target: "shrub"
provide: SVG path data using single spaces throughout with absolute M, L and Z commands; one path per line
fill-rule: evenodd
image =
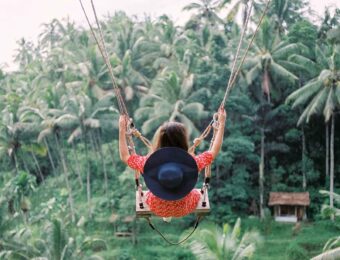
M 286 253 L 287 260 L 300 260 L 309 259 L 307 251 L 297 243 L 296 242 L 292 242 L 288 247 Z

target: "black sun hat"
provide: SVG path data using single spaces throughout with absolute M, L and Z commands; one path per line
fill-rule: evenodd
M 165 200 L 178 200 L 186 196 L 194 188 L 198 178 L 198 168 L 196 162 L 192 156 L 183 149 L 175 147 L 166 147 L 158 150 L 152 154 L 145 163 L 143 176 L 147 187 L 155 196 Z

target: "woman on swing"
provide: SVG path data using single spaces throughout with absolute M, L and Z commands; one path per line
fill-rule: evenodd
M 183 124 L 176 122 L 168 122 L 163 124 L 157 131 L 154 138 L 154 150 L 152 154 L 145 156 L 134 154 L 129 154 L 126 137 L 127 124 L 129 120 L 126 116 L 120 116 L 119 123 L 119 148 L 121 160 L 131 168 L 142 173 L 142 175 L 149 190 L 146 194 L 146 202 L 152 212 L 156 215 L 164 218 L 177 217 L 182 217 L 191 213 L 195 210 L 200 199 L 200 193 L 194 187 L 197 181 L 198 174 L 202 169 L 211 164 L 218 154 L 223 140 L 226 115 L 224 108 L 220 108 L 218 112 L 218 122 L 219 126 L 216 135 L 210 151 L 206 151 L 198 155 L 188 154 L 189 142 L 189 137 L 186 129 Z

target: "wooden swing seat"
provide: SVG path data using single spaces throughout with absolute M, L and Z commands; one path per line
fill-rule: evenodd
M 140 201 L 139 191 L 136 191 L 136 217 L 141 218 L 146 218 L 150 217 L 155 214 L 150 210 L 149 206 L 145 203 L 146 198 L 145 193 L 146 195 L 146 191 L 143 191 L 142 201 Z M 206 193 L 206 201 L 205 206 L 203 202 L 204 200 L 204 194 L 201 193 L 201 189 L 195 189 L 202 195 L 200 197 L 200 201 L 198 202 L 196 210 L 192 213 L 194 213 L 199 216 L 203 216 L 207 215 L 210 211 L 210 206 L 208 194 L 207 190 L 205 191 Z M 141 208 L 141 203 L 143 204 L 143 208 Z

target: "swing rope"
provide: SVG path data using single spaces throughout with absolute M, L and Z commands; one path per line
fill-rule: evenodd
M 132 136 L 139 138 L 149 149 L 153 148 L 151 142 L 140 133 L 135 127 L 130 117 L 125 103 L 123 98 L 121 94 L 121 89 L 119 88 L 115 77 L 113 71 L 105 43 L 103 33 L 100 25 L 95 6 L 93 0 L 91 0 L 91 5 L 92 9 L 95 19 L 97 28 L 99 32 L 99 39 L 90 21 L 82 1 L 83 0 L 79 0 L 82 10 L 85 16 L 87 22 L 90 28 L 91 33 L 97 45 L 101 55 L 108 69 L 111 80 L 113 84 L 113 89 L 115 93 L 117 99 L 118 107 L 120 114 L 126 116 L 130 119 L 130 123 L 127 127 L 128 129 L 126 138 L 127 138 L 128 147 L 131 154 L 135 154 L 135 146 L 133 141 Z M 139 183 L 140 172 L 135 171 L 135 180 L 137 189 L 140 190 L 141 186 Z
M 250 8 L 247 14 L 244 26 L 233 62 L 231 72 L 223 99 L 220 105 L 220 108 L 224 108 L 231 91 L 235 84 L 244 62 L 256 36 L 264 18 L 268 10 L 269 4 L 271 0 L 267 0 L 266 5 L 255 30 L 247 47 L 239 65 L 236 70 L 237 59 L 238 61 L 241 49 L 247 29 L 254 3 L 254 0 L 252 0 Z M 118 106 L 121 115 L 125 115 L 130 119 L 127 108 L 121 93 L 121 90 L 118 86 L 113 71 L 105 44 L 104 38 L 93 1 L 91 0 L 91 4 L 96 23 L 99 33 L 99 40 L 85 10 L 82 0 L 79 0 L 82 9 L 94 39 L 95 39 L 97 45 L 107 67 L 113 84 L 113 89 L 117 98 Z M 189 149 L 189 153 L 193 154 L 197 146 L 208 136 L 213 128 L 213 135 L 210 144 L 209 150 L 211 150 L 214 139 L 219 126 L 217 118 L 217 113 L 215 113 L 212 120 L 200 136 L 194 140 L 194 144 Z M 149 140 L 144 137 L 135 127 L 131 119 L 129 120 L 127 139 L 129 149 L 131 154 L 135 154 L 135 148 L 132 136 L 138 138 L 151 150 L 152 146 Z M 151 228 L 155 230 L 166 242 L 172 245 L 178 245 L 189 239 L 196 229 L 202 216 L 197 216 L 194 228 L 189 235 L 182 240 L 176 243 L 169 241 L 152 223 L 150 217 L 146 218 Z M 211 168 L 209 165 L 205 170 L 205 180 L 201 192 L 204 196 L 203 204 L 205 202 L 206 192 L 208 188 L 211 175 Z M 142 186 L 139 182 L 140 173 L 136 170 L 135 177 L 136 186 L 140 195 L 143 193 Z M 143 203 L 140 203 L 140 207 L 143 208 Z
M 256 28 L 251 38 L 250 42 L 249 42 L 241 60 L 240 64 L 236 68 L 237 61 L 239 58 L 242 45 L 249 22 L 254 3 L 254 0 L 252 0 L 251 5 L 247 14 L 245 22 L 238 45 L 237 49 L 236 54 L 233 61 L 231 72 L 226 89 L 224 96 L 219 107 L 224 108 L 231 91 L 235 84 L 239 74 L 247 56 L 250 49 L 257 34 L 264 18 L 269 8 L 269 4 L 271 0 L 267 0 L 266 5 L 263 11 Z M 196 147 L 200 145 L 200 144 L 209 134 L 213 124 L 216 122 L 216 119 L 213 119 L 208 126 L 199 137 L 194 140 L 194 144 L 190 147 L 189 151 L 194 152 Z M 216 113 L 214 116 L 215 117 Z
M 231 74 L 234 77 L 230 77 L 229 80 L 223 99 L 221 103 L 220 107 L 225 107 L 226 102 L 230 94 L 231 90 L 235 84 L 238 76 L 244 63 L 248 53 L 259 30 L 263 20 L 268 10 L 271 0 L 267 0 L 266 4 L 258 23 L 256 28 L 250 40 L 240 63 L 238 67 L 236 72 Z M 245 27 L 246 27 L 249 21 L 250 15 L 254 2 L 254 0 L 253 0 L 246 21 Z M 233 70 L 236 64 L 236 60 L 239 58 L 236 55 L 235 57 L 233 66 Z M 243 31 L 242 36 L 240 42 L 239 47 L 239 49 L 241 45 L 241 41 L 243 41 Z
M 269 6 L 271 0 L 267 0 L 266 4 L 255 30 L 248 44 L 244 54 L 239 65 L 236 70 L 236 64 L 239 57 L 242 44 L 248 25 L 253 7 L 254 3 L 254 0 L 252 0 L 250 8 L 247 14 L 243 30 L 241 35 L 236 54 L 233 61 L 231 72 L 224 96 L 222 101 L 219 107 L 224 108 L 231 91 L 235 84 L 239 74 L 247 56 L 250 49 L 257 34 L 264 18 L 268 10 Z M 216 118 L 217 116 L 215 112 L 213 119 L 208 126 L 199 137 L 194 140 L 194 144 L 190 147 L 189 151 L 193 154 L 195 150 L 200 144 L 209 134 L 212 128 L 214 131 L 209 150 L 211 150 L 212 144 L 214 140 L 216 132 L 216 128 L 218 128 L 218 123 Z M 205 169 L 205 178 L 204 185 L 202 191 L 207 188 L 210 180 L 211 174 L 211 167 L 207 166 Z

